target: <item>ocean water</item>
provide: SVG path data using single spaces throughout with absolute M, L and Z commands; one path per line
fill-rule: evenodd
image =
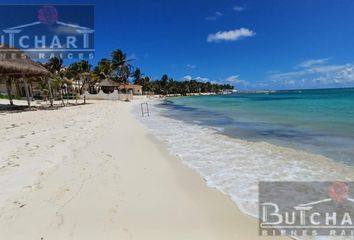
M 230 136 L 255 141 L 265 141 L 279 145 L 301 149 L 323 155 L 354 166 L 354 89 L 327 89 L 319 90 L 284 91 L 266 94 L 223 95 L 219 96 L 189 97 L 170 99 L 160 106 L 173 110 L 163 115 L 190 122 L 196 121 L 203 125 L 222 129 L 222 133 Z
M 283 91 L 270 93 L 185 97 L 168 98 L 167 100 L 150 103 L 150 117 L 139 117 L 139 105 L 134 111 L 139 120 L 148 127 L 152 134 L 164 142 L 171 153 L 179 157 L 183 163 L 194 169 L 203 177 L 207 184 L 230 196 L 242 211 L 253 216 L 258 216 L 258 181 L 332 181 L 339 180 L 354 181 L 354 89 L 330 89 L 328 90 L 313 90 Z

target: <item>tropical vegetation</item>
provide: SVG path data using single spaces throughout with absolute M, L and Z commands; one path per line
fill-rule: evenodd
M 63 95 L 68 94 L 68 89 L 78 89 L 76 92 L 82 94 L 83 88 L 85 84 L 88 84 L 90 92 L 95 92 L 97 83 L 107 78 L 121 84 L 130 84 L 130 83 L 142 85 L 142 89 L 145 94 L 150 93 L 166 95 L 167 94 L 182 94 L 195 93 L 218 92 L 226 90 L 232 90 L 234 87 L 228 84 L 222 84 L 200 81 L 193 79 L 180 81 L 172 78 L 165 74 L 159 79 L 154 79 L 142 73 L 141 69 L 139 67 L 135 67 L 131 64 L 132 60 L 127 57 L 126 53 L 119 49 L 115 49 L 111 54 L 110 58 L 102 58 L 93 68 L 86 59 L 72 63 L 67 67 L 65 68 L 61 59 L 55 57 L 51 59 L 43 65 L 53 74 L 53 90 L 62 97 Z M 75 88 L 71 87 L 76 84 Z

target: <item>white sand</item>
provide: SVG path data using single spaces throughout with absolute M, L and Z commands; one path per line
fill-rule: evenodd
M 55 110 L 0 114 L 0 239 L 13 240 L 30 240 L 34 239 L 55 240 L 73 239 L 77 240 L 108 239 L 194 239 L 258 239 L 258 229 L 257 220 L 241 213 L 228 197 L 206 186 L 201 177 L 192 170 L 181 164 L 179 160 L 171 156 L 167 152 L 130 113 L 131 103 L 107 101 L 100 101 L 83 106 L 69 107 Z

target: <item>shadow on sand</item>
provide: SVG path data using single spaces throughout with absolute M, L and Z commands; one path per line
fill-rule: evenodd
M 66 107 L 72 107 L 85 105 L 89 105 L 91 103 L 86 103 L 88 102 L 84 103 L 70 104 L 65 104 L 65 106 L 61 104 L 56 104 L 52 107 L 48 105 L 48 106 L 42 105 L 44 106 L 31 106 L 31 108 L 30 108 L 26 105 L 16 105 L 4 104 L 0 104 L 0 114 L 3 113 L 17 113 L 30 111 L 49 110 L 55 110 L 60 109 Z

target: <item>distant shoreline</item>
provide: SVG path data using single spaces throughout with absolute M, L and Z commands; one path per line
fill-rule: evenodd
M 309 88 L 303 89 L 288 89 L 268 90 L 259 90 L 239 91 L 233 92 L 217 93 L 213 92 L 201 93 L 197 93 L 177 94 L 157 95 L 158 96 L 174 97 L 179 96 L 201 96 L 220 95 L 231 95 L 250 94 L 266 94 L 280 92 L 294 92 L 298 91 L 300 93 L 303 91 L 321 91 L 326 90 L 333 91 L 337 90 L 354 89 L 354 87 L 344 87 L 342 88 L 321 88 L 307 89 Z

